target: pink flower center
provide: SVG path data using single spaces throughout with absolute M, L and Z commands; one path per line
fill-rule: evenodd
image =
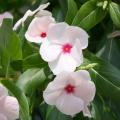
M 72 45 L 68 43 L 62 46 L 63 53 L 70 53 L 72 48 Z
M 44 32 L 42 32 L 40 36 L 43 38 L 45 38 L 47 34 Z
M 63 89 L 67 92 L 65 93 L 71 94 L 69 93 L 74 93 L 74 89 L 75 87 L 73 85 L 69 84 Z

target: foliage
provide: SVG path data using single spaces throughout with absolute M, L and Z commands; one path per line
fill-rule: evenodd
M 120 1 L 116 0 L 110 1 L 112 0 L 25 0 L 27 1 L 21 0 L 5 0 L 7 1 L 0 0 L 0 12 L 8 10 L 12 12 L 15 16 L 14 23 L 21 17 L 28 8 L 36 8 L 39 4 L 48 2 L 48 1 L 52 4 L 47 8 L 51 11 L 58 22 L 65 21 L 69 24 L 81 27 L 89 33 L 90 37 L 89 42 L 89 46 L 88 50 L 84 51 L 85 58 L 85 62 L 79 67 L 76 69 L 86 69 L 90 71 L 93 80 L 96 86 L 97 90 L 96 96 L 93 102 L 91 107 L 93 118 L 89 119 L 84 117 L 81 113 L 72 118 L 61 113 L 53 107 L 49 106 L 45 104 L 42 97 L 42 93 L 46 86 L 54 77 L 50 71 L 46 62 L 41 59 L 38 53 L 40 48 L 35 44 L 28 43 L 24 37 L 24 34 L 28 26 L 29 22 L 28 20 L 24 27 L 20 28 L 20 30 L 16 32 L 12 31 L 13 24 L 13 20 L 5 19 L 0 29 L 0 77 L 1 83 L 18 99 L 20 106 L 21 110 L 21 120 L 31 120 L 29 119 L 39 120 L 41 117 L 45 120 L 94 120 L 120 120 L 120 113 L 119 115 L 120 108 L 120 71 L 120 65 L 119 61 L 120 57 Z M 95 67 L 91 65 L 95 63 Z

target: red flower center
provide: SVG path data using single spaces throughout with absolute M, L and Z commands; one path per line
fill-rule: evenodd
M 63 89 L 67 92 L 65 93 L 71 94 L 69 93 L 74 93 L 74 89 L 75 87 L 73 85 L 69 84 Z
M 43 38 L 45 38 L 47 34 L 44 32 L 42 32 L 40 36 Z
M 63 53 L 70 53 L 72 48 L 72 45 L 68 43 L 64 45 L 63 44 L 62 51 L 63 49 Z

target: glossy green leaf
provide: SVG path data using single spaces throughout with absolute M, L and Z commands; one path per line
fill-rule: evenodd
M 4 75 L 5 74 L 7 75 L 9 72 L 11 68 L 10 67 L 10 62 L 14 60 L 21 60 L 22 58 L 22 51 L 21 47 L 20 40 L 17 35 L 12 29 L 12 20 L 6 19 L 3 22 L 2 26 L 0 28 L 0 63 L 2 67 L 1 73 L 2 71 Z
M 74 0 L 67 0 L 68 4 L 68 8 L 66 16 L 65 21 L 66 22 L 69 24 L 71 24 L 78 10 L 76 3 Z
M 63 15 L 63 17 L 65 17 L 67 10 L 67 0 L 58 0 L 58 2 L 62 11 Z
M 39 49 L 37 49 L 33 46 L 33 42 L 32 44 L 25 40 L 24 41 L 22 46 L 23 58 L 25 58 L 37 52 L 38 52 Z
M 72 120 L 72 117 L 65 115 L 59 111 L 53 106 L 48 106 L 46 116 L 46 120 Z
M 21 47 L 20 40 L 17 35 L 12 29 L 12 21 L 8 19 L 5 19 L 3 22 L 3 23 L 0 29 L 0 48 L 2 51 L 3 52 L 5 51 L 10 58 L 10 59 L 14 60 L 18 60 L 22 59 L 22 52 Z
M 104 16 L 105 18 L 106 12 L 106 11 L 101 8 L 103 7 L 98 7 L 97 5 L 97 1 L 95 0 L 91 0 L 82 5 L 77 13 L 77 14 L 74 19 L 72 23 L 72 25 L 74 25 L 84 28 L 86 30 L 90 30 L 92 28 L 102 20 L 103 20 Z
M 30 93 L 37 89 L 42 89 L 43 86 L 42 86 L 46 79 L 47 81 L 50 74 L 50 72 L 47 68 L 45 69 L 41 68 L 43 69 L 36 68 L 32 68 L 34 69 L 29 69 L 22 74 L 19 78 L 17 82 L 17 86 L 19 86 L 21 90 L 28 94 L 32 94 Z
M 100 50 L 97 52 L 97 56 L 98 56 L 108 61 L 112 64 L 119 69 L 120 69 L 120 63 L 118 61 L 120 58 L 120 43 L 119 39 L 115 38 L 107 39 L 109 38 L 105 37 L 102 42 L 103 43 Z
M 109 5 L 109 10 L 111 18 L 113 21 L 113 23 L 117 26 L 115 27 L 119 27 L 120 29 L 120 5 L 117 4 L 113 2 L 112 1 Z
M 96 95 L 96 96 L 93 103 L 92 102 L 93 109 L 92 110 L 92 114 L 94 111 L 94 120 L 109 120 L 107 119 L 112 120 L 116 120 L 120 117 L 115 113 L 114 114 L 114 110 L 117 108 L 114 108 L 114 107 L 116 103 L 111 101 L 110 99 L 105 99 L 100 95 Z
M 108 62 L 105 61 L 99 58 L 98 58 L 89 52 L 86 52 L 85 54 L 85 58 L 87 58 L 88 59 L 90 63 L 98 63 L 98 65 L 93 68 L 91 68 L 91 70 L 89 71 L 91 71 L 93 76 L 92 76 L 94 81 L 96 85 L 97 91 L 98 92 L 105 97 L 107 97 L 117 102 L 119 102 L 120 100 L 120 76 L 119 78 L 120 71 L 115 67 Z
M 17 99 L 19 103 L 20 107 L 20 114 L 21 120 L 30 120 L 29 109 L 29 107 L 27 99 L 25 95 L 19 88 L 19 86 L 18 88 L 15 84 L 8 80 L 1 80 L 1 83 L 14 95 Z
M 47 63 L 45 61 L 44 62 L 40 56 L 40 54 L 36 53 L 33 54 L 27 57 L 23 60 L 23 69 L 26 70 L 32 68 L 41 68 L 47 66 Z
M 53 8 L 52 12 L 53 16 L 54 17 L 56 21 L 61 22 L 64 20 L 62 11 L 60 7 L 59 6 L 55 6 L 57 7 Z

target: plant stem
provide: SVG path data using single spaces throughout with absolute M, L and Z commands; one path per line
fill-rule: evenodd
M 7 65 L 5 78 L 7 79 L 9 77 L 9 73 L 10 61 L 10 57 L 9 57 Z

